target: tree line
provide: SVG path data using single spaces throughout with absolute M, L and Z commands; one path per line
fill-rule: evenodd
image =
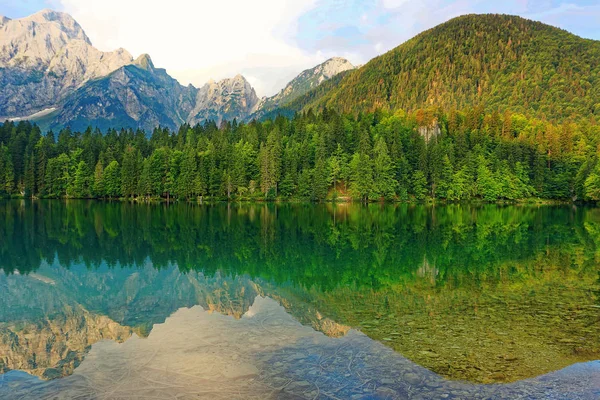
M 159 198 L 185 200 L 208 199 L 219 200 L 252 199 L 258 200 L 295 199 L 318 201 L 341 199 L 363 201 L 421 201 L 431 199 L 454 201 L 481 199 L 486 201 L 513 200 L 537 197 L 548 199 L 600 200 L 600 166 L 598 159 L 600 128 L 594 121 L 563 122 L 558 124 L 509 112 L 485 112 L 483 107 L 473 107 L 466 110 L 445 112 L 439 109 L 422 109 L 412 113 L 378 111 L 370 114 L 342 115 L 327 109 L 318 114 L 309 111 L 292 117 L 245 124 L 234 121 L 217 125 L 210 120 L 196 126 L 182 125 L 176 132 L 157 127 L 149 136 L 142 130 L 112 129 L 105 133 L 89 128 L 84 132 L 73 132 L 69 128 L 44 134 L 31 122 L 6 122 L 0 126 L 0 195 L 49 198 Z

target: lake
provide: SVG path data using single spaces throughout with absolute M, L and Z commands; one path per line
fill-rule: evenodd
M 258 398 L 357 399 L 363 398 L 460 399 L 598 399 L 600 388 L 600 209 L 577 206 L 418 205 L 288 204 L 149 205 L 87 201 L 0 201 L 0 399 L 74 398 L 239 399 Z

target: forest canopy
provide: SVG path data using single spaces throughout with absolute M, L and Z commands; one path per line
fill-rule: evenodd
M 483 107 L 473 107 L 462 111 L 445 112 L 438 109 L 421 109 L 411 113 L 378 111 L 368 114 L 344 115 L 325 109 L 319 115 L 311 111 L 286 118 L 241 124 L 234 121 L 217 126 L 210 121 L 195 126 L 183 125 L 177 132 L 157 127 L 149 137 L 142 131 L 110 129 L 106 134 L 89 128 L 84 132 L 73 132 L 68 128 L 56 133 L 43 134 L 36 125 L 28 122 L 5 122 L 0 128 L 0 193 L 5 196 L 57 198 L 160 198 L 194 200 L 198 198 L 218 200 L 251 199 L 260 200 L 291 199 L 321 201 L 331 199 L 367 201 L 422 201 L 430 198 L 451 201 L 478 199 L 487 201 L 524 199 L 533 197 L 569 200 L 600 200 L 600 166 L 598 159 L 600 127 L 592 121 L 554 123 L 509 112 L 485 112 Z
M 380 109 L 415 111 L 425 107 L 440 107 L 446 110 L 484 106 L 486 111 L 505 110 L 551 121 L 560 121 L 600 115 L 600 41 L 584 39 L 561 29 L 539 22 L 508 15 L 485 14 L 460 16 L 424 32 L 369 62 L 363 67 L 337 77 L 286 105 L 281 112 L 288 114 L 293 111 L 321 110 L 325 107 L 345 113 L 373 112 Z

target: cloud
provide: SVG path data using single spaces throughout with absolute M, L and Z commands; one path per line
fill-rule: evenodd
M 112 50 L 122 46 L 136 56 L 142 53 L 149 53 L 157 67 L 163 67 L 183 84 L 192 83 L 198 87 L 210 79 L 220 79 L 263 68 L 297 72 L 323 61 L 318 54 L 304 52 L 292 43 L 297 27 L 296 20 L 316 5 L 316 0 L 222 0 L 216 1 L 200 0 L 196 1 L 174 0 L 105 0 L 101 1 L 79 0 L 56 0 L 58 7 L 72 15 L 84 29 L 95 46 L 103 50 Z M 254 83 L 259 94 L 270 94 L 279 88 L 273 83 L 281 80 L 276 77 L 263 77 L 255 73 Z
M 597 0 L 572 0 L 565 2 L 557 0 L 505 0 L 501 2 L 480 0 L 320 0 L 317 7 L 310 10 L 299 18 L 299 46 L 306 51 L 329 53 L 336 51 L 354 55 L 354 61 L 363 63 L 397 46 L 421 32 L 460 15 L 472 13 L 499 13 L 519 15 L 561 27 L 584 37 L 600 39 L 600 5 Z M 344 32 L 343 38 L 337 33 Z
M 355 55 L 355 62 L 363 63 L 395 47 L 424 30 L 432 27 L 462 13 L 472 12 L 472 1 L 424 0 L 348 0 L 344 2 L 337 0 L 321 0 L 317 7 L 304 14 L 299 21 L 299 44 L 307 51 L 319 51 L 325 53 L 340 52 Z

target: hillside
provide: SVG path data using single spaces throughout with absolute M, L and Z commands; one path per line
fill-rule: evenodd
M 43 110 L 56 108 L 57 104 L 86 82 L 104 76 L 133 61 L 132 56 L 122 48 L 112 52 L 103 52 L 93 47 L 89 39 L 81 27 L 70 15 L 46 9 L 24 18 L 13 20 L 0 16 L 0 118 L 28 117 Z
M 330 80 L 349 70 L 357 68 L 346 59 L 339 57 L 334 57 L 312 68 L 305 70 L 287 84 L 282 90 L 272 97 L 262 99 L 255 113 L 248 118 L 251 119 L 263 119 L 269 116 L 271 112 L 278 109 L 282 106 L 290 103 L 311 90 L 321 86 Z
M 284 106 L 287 113 L 304 109 L 329 107 L 341 112 L 357 113 L 381 108 L 412 110 L 428 106 L 439 106 L 446 109 L 461 108 L 476 104 L 483 104 L 487 110 L 504 109 L 550 119 L 562 119 L 568 117 L 594 114 L 600 116 L 600 42 L 581 38 L 565 31 L 542 23 L 505 15 L 466 15 L 454 19 L 422 33 L 387 53 L 372 60 L 361 68 L 346 74 L 339 84 L 323 86 Z
M 176 127 L 184 123 L 187 115 L 194 105 L 196 92 L 195 88 L 182 86 L 162 69 L 154 67 L 149 55 L 142 55 L 132 64 L 124 66 L 105 77 L 88 82 L 65 99 L 60 108 L 36 121 L 43 129 L 59 130 L 63 127 L 68 126 L 75 130 L 84 130 L 89 126 L 97 127 L 103 131 L 116 127 L 125 127 L 145 129 L 150 131 L 156 126 Z

